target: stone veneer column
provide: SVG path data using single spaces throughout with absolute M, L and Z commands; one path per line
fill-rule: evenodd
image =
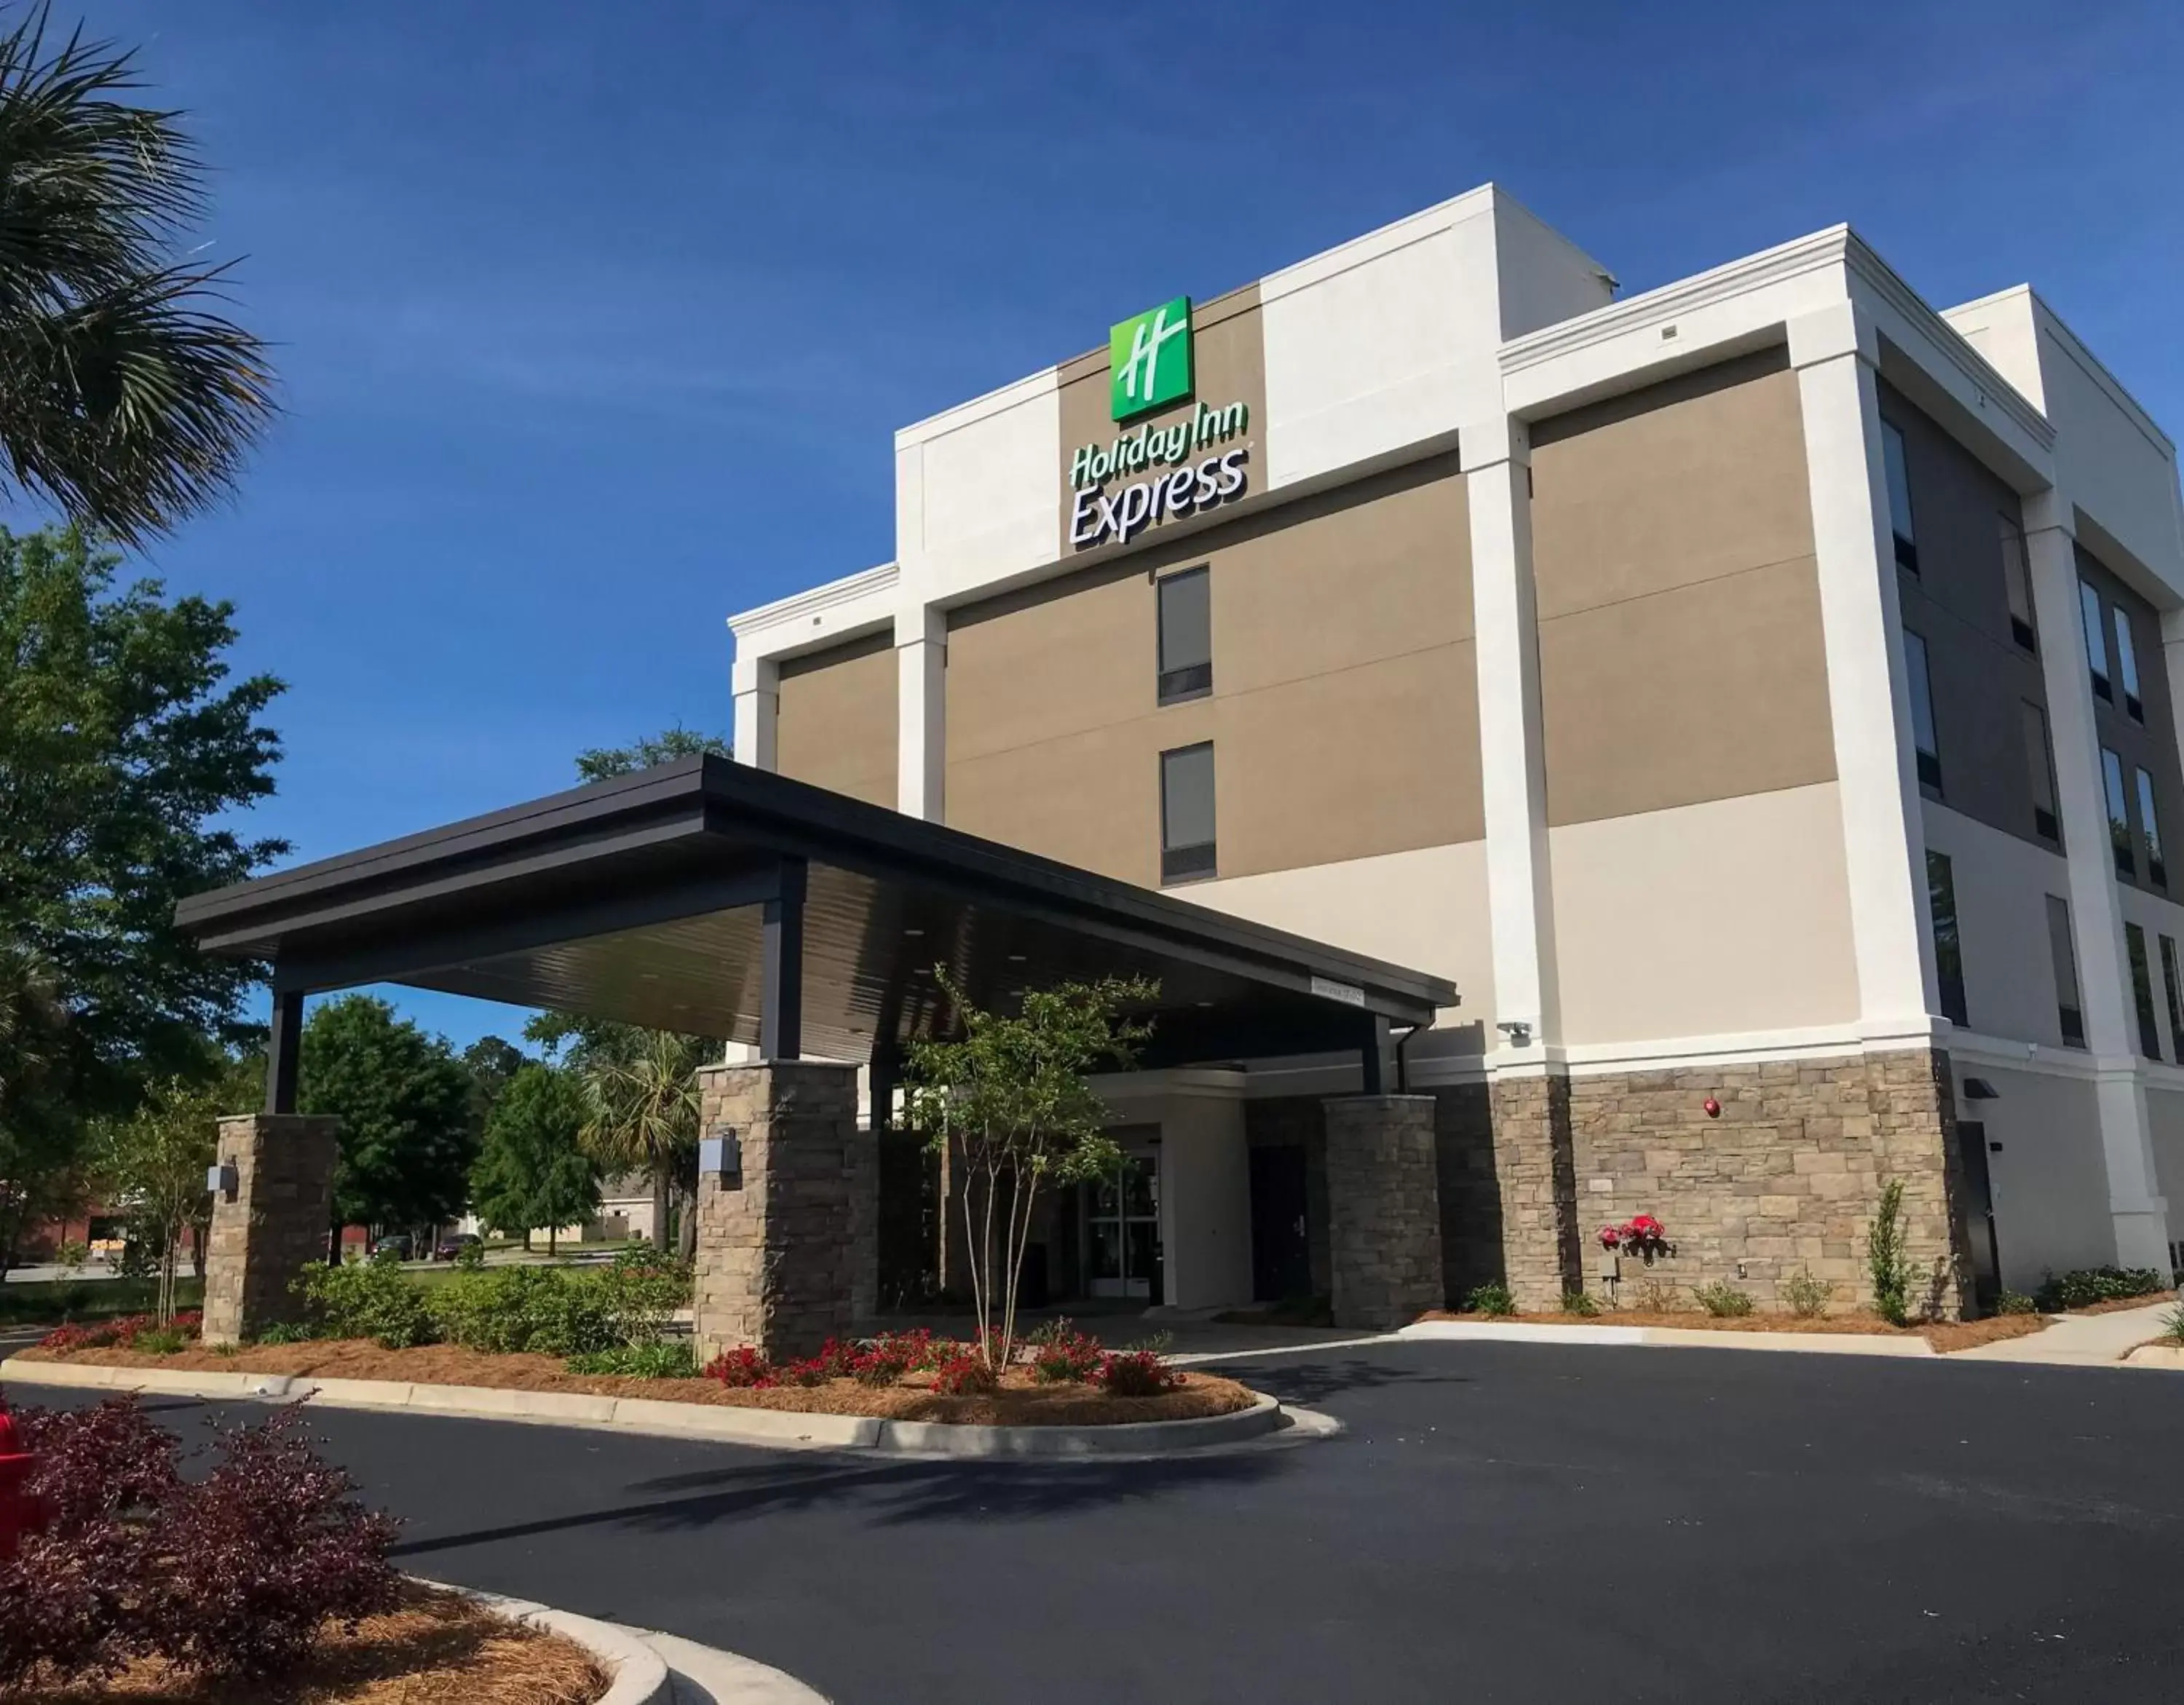
M 1519 1310 L 1531 1312 L 1558 1309 L 1567 1291 L 1581 1287 L 1583 1269 L 1572 1136 L 1569 1079 L 1556 1071 L 1504 1072 L 1491 1078 L 1494 1167 L 1500 1191 L 1504 1279 Z
M 740 1144 L 739 1173 L 700 1176 L 698 1200 L 694 1334 L 699 1363 L 740 1346 L 755 1346 L 771 1358 L 810 1354 L 827 1337 L 845 1335 L 852 1329 L 856 1254 L 853 1175 L 857 1170 L 857 1067 L 849 1063 L 780 1060 L 700 1069 L 701 1135 L 735 1134 Z M 870 1239 L 875 1229 L 867 1217 L 863 1229 Z
M 217 1163 L 235 1167 L 238 1186 L 231 1201 L 224 1191 L 214 1194 L 207 1255 L 203 1337 L 207 1345 L 234 1345 L 272 1323 L 301 1319 L 304 1306 L 289 1288 L 305 1264 L 328 1254 L 333 1173 L 338 1153 L 338 1120 L 324 1117 L 259 1113 L 224 1117 L 218 1123 Z
M 1338 1326 L 1379 1329 L 1398 1326 L 1445 1302 L 1433 1098 L 1427 1095 L 1360 1095 L 1329 1098 L 1324 1102 L 1333 1319 Z
M 1914 1311 L 1930 1304 L 1941 1319 L 1962 1318 L 1966 1298 L 1968 1237 L 1958 1153 L 1953 1073 L 1948 1055 L 1937 1050 L 1910 1049 L 1870 1052 L 1866 1059 L 1867 1100 L 1872 1123 L 1872 1145 L 1883 1178 L 1903 1181 L 1902 1229 L 1907 1259 L 1938 1276 L 1923 1294 L 1912 1297 Z

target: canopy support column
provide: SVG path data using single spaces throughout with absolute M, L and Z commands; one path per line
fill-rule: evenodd
M 780 860 L 776 894 L 763 903 L 760 1057 L 768 1061 L 800 1058 L 803 994 L 804 924 L 808 866 L 803 856 L 788 856 Z

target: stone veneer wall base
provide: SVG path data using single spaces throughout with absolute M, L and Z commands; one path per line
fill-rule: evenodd
M 1332 1097 L 1323 1101 L 1333 1317 L 1337 1326 L 1379 1329 L 1401 1325 L 1445 1301 L 1434 1097 L 1427 1095 L 1383 1095 Z

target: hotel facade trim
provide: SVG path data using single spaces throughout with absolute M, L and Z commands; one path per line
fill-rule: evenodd
M 2176 716 L 2184 649 L 2184 553 L 2174 444 L 2029 287 L 1937 313 L 1844 226 L 1620 301 L 1608 271 L 1490 185 L 1220 297 L 1185 304 L 1188 395 L 1122 420 L 1123 369 L 1173 346 L 1172 317 L 898 432 L 896 560 L 732 618 L 738 757 L 917 816 L 1452 979 L 1462 1002 L 1404 1045 L 1404 1081 L 1434 1097 L 1439 1251 L 1448 1298 L 1502 1278 L 1532 1307 L 1607 1283 L 1592 1234 L 1641 1211 L 1669 1223 L 1676 1257 L 1618 1284 L 1736 1283 L 1765 1305 L 1801 1270 L 1861 1301 L 1864 1234 L 1886 1182 L 1903 1180 L 1913 1245 L 1942 1308 L 2075 1266 L 2172 1264 L 2165 1181 L 2184 1180 L 2184 910 L 2170 896 L 2165 836 L 2184 810 Z M 1153 1240 L 1158 1300 L 1191 1307 L 1327 1285 L 1325 1096 L 1357 1087 L 1354 1061 L 1272 1057 L 1112 1087 L 1156 1184 L 1141 1235 L 1087 1201 L 1047 1252 L 1056 1290 L 1113 1285 L 1112 1239 Z

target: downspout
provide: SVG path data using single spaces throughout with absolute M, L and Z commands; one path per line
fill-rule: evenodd
M 1420 1032 L 1431 1027 L 1433 1020 L 1429 1019 L 1408 1028 L 1396 1047 L 1397 1088 L 1397 1094 L 1409 1094 L 1407 1078 L 1407 1048 Z

